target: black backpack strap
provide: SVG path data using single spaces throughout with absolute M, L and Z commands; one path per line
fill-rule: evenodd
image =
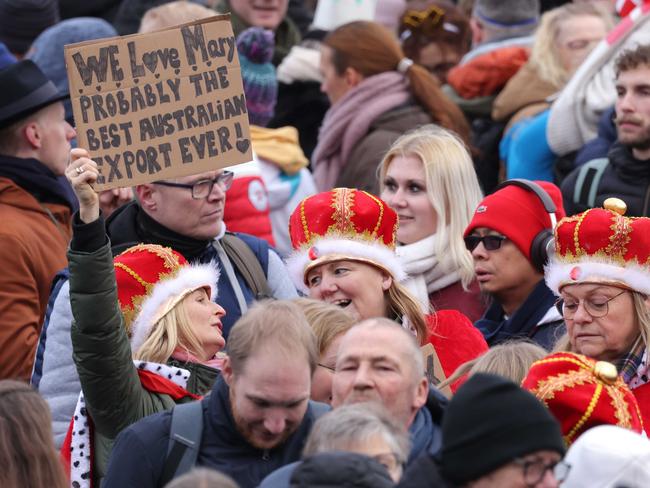
M 578 172 L 575 184 L 573 196 L 573 204 L 581 206 L 577 208 L 594 208 L 600 182 L 605 170 L 609 164 L 609 158 L 599 158 L 590 161 L 581 166 Z
M 237 270 L 242 276 L 256 299 L 272 298 L 272 294 L 266 277 L 257 257 L 246 243 L 234 234 L 226 233 L 221 240 L 224 250 Z
M 196 462 L 201 443 L 203 424 L 202 401 L 194 401 L 189 403 L 177 405 L 172 411 L 172 418 L 167 455 L 160 485 L 164 486 L 171 480 L 191 470 Z

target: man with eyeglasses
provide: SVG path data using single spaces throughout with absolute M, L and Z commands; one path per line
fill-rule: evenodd
M 559 425 L 546 408 L 531 394 L 509 380 L 492 374 L 476 373 L 456 393 L 448 405 L 442 424 L 443 441 L 440 454 L 436 456 L 423 455 L 407 470 L 398 488 L 422 488 L 427 487 L 452 488 L 558 488 L 560 482 L 567 476 L 567 466 L 560 463 L 565 451 L 564 443 Z
M 465 231 L 465 243 L 473 258 L 476 277 L 481 291 L 491 296 L 492 302 L 482 318 L 475 323 L 490 346 L 514 339 L 529 339 L 549 350 L 564 332 L 563 318 L 554 305 L 556 297 L 544 282 L 544 266 L 547 259 L 548 243 L 552 235 L 553 218 L 538 195 L 527 187 L 508 184 L 482 200 L 478 206 L 472 219 Z M 555 205 L 554 217 L 556 221 L 565 216 L 560 189 L 548 182 L 528 182 L 525 184 L 536 183 L 539 191 L 546 193 L 545 197 Z
M 219 303 L 227 312 L 222 320 L 225 339 L 238 318 L 245 313 L 256 296 L 243 273 L 250 272 L 257 266 L 257 275 L 263 277 L 272 298 L 289 299 L 298 296 L 280 256 L 265 241 L 246 234 L 227 234 L 223 218 L 227 191 L 232 185 L 233 173 L 219 169 L 191 176 L 138 185 L 134 189 L 136 200 L 117 209 L 106 222 L 107 233 L 111 241 L 113 254 L 117 254 L 138 243 L 160 244 L 178 251 L 191 263 L 217 262 L 221 270 L 218 283 Z M 55 283 L 48 307 L 51 313 L 47 315 L 39 341 L 35 368 L 31 381 L 42 393 L 51 406 L 55 441 L 58 446 L 63 441 L 81 389 L 76 370 L 70 354 L 71 348 L 70 332 L 72 320 L 67 275 L 60 275 Z M 233 256 L 233 249 L 227 245 L 233 237 L 250 250 L 250 259 L 244 261 L 244 271 L 239 256 Z

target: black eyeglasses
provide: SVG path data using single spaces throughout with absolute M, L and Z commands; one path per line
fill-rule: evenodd
M 556 470 L 560 463 L 558 461 L 547 463 L 541 460 L 528 460 L 520 458 L 515 458 L 513 463 L 523 468 L 524 480 L 528 487 L 533 487 L 542 481 L 547 471 L 551 471 L 556 476 Z M 564 471 L 560 470 L 560 474 L 564 474 L 563 480 L 568 474 L 568 464 L 567 467 Z
M 595 300 L 588 298 L 582 300 L 585 309 L 590 316 L 594 318 L 600 318 L 606 316 L 608 313 L 608 303 L 627 292 L 629 290 L 624 290 L 609 299 L 601 300 Z M 579 307 L 580 301 L 571 298 L 563 299 L 561 298 L 556 301 L 556 306 L 561 315 L 566 319 L 573 319 Z
M 464 238 L 465 245 L 468 251 L 472 252 L 482 241 L 486 250 L 493 251 L 499 249 L 504 241 L 508 238 L 500 235 L 489 235 L 481 236 L 471 235 Z
M 224 171 L 213 179 L 206 179 L 200 180 L 192 184 L 175 183 L 163 181 L 157 181 L 153 183 L 164 186 L 191 189 L 193 199 L 202 199 L 208 197 L 212 191 L 215 182 L 223 191 L 229 190 L 232 185 L 234 174 L 232 171 Z

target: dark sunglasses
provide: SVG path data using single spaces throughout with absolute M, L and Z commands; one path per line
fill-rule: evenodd
M 489 235 L 481 236 L 471 235 L 464 238 L 465 245 L 468 251 L 472 252 L 482 241 L 486 250 L 493 251 L 499 249 L 504 241 L 508 238 L 500 235 Z

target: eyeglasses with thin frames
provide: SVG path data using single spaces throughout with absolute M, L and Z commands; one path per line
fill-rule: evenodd
M 464 238 L 465 245 L 468 251 L 472 252 L 478 245 L 482 242 L 484 246 L 487 251 L 494 251 L 499 249 L 507 237 L 500 235 L 487 235 L 483 236 L 471 235 Z
M 528 460 L 521 458 L 514 458 L 513 463 L 523 468 L 524 481 L 528 487 L 534 487 L 544 479 L 546 472 L 551 471 L 557 479 L 556 471 L 560 462 L 554 462 L 546 463 L 541 460 Z M 563 480 L 568 474 L 568 467 L 564 473 L 560 468 L 560 474 L 564 474 Z
M 224 171 L 213 179 L 203 179 L 191 184 L 174 183 L 163 181 L 157 181 L 153 184 L 170 187 L 174 187 L 187 189 L 191 189 L 193 199 L 200 199 L 207 198 L 211 193 L 215 183 L 225 192 L 231 188 L 234 177 L 234 173 L 231 171 Z
M 580 302 L 582 301 L 584 308 L 591 317 L 596 318 L 600 318 L 606 316 L 608 313 L 609 302 L 629 291 L 627 290 L 622 290 L 621 292 L 610 298 L 605 300 L 594 300 L 590 298 L 586 298 L 581 300 L 568 299 L 566 300 L 561 298 L 556 301 L 556 306 L 561 315 L 566 319 L 572 320 L 578 310 Z

